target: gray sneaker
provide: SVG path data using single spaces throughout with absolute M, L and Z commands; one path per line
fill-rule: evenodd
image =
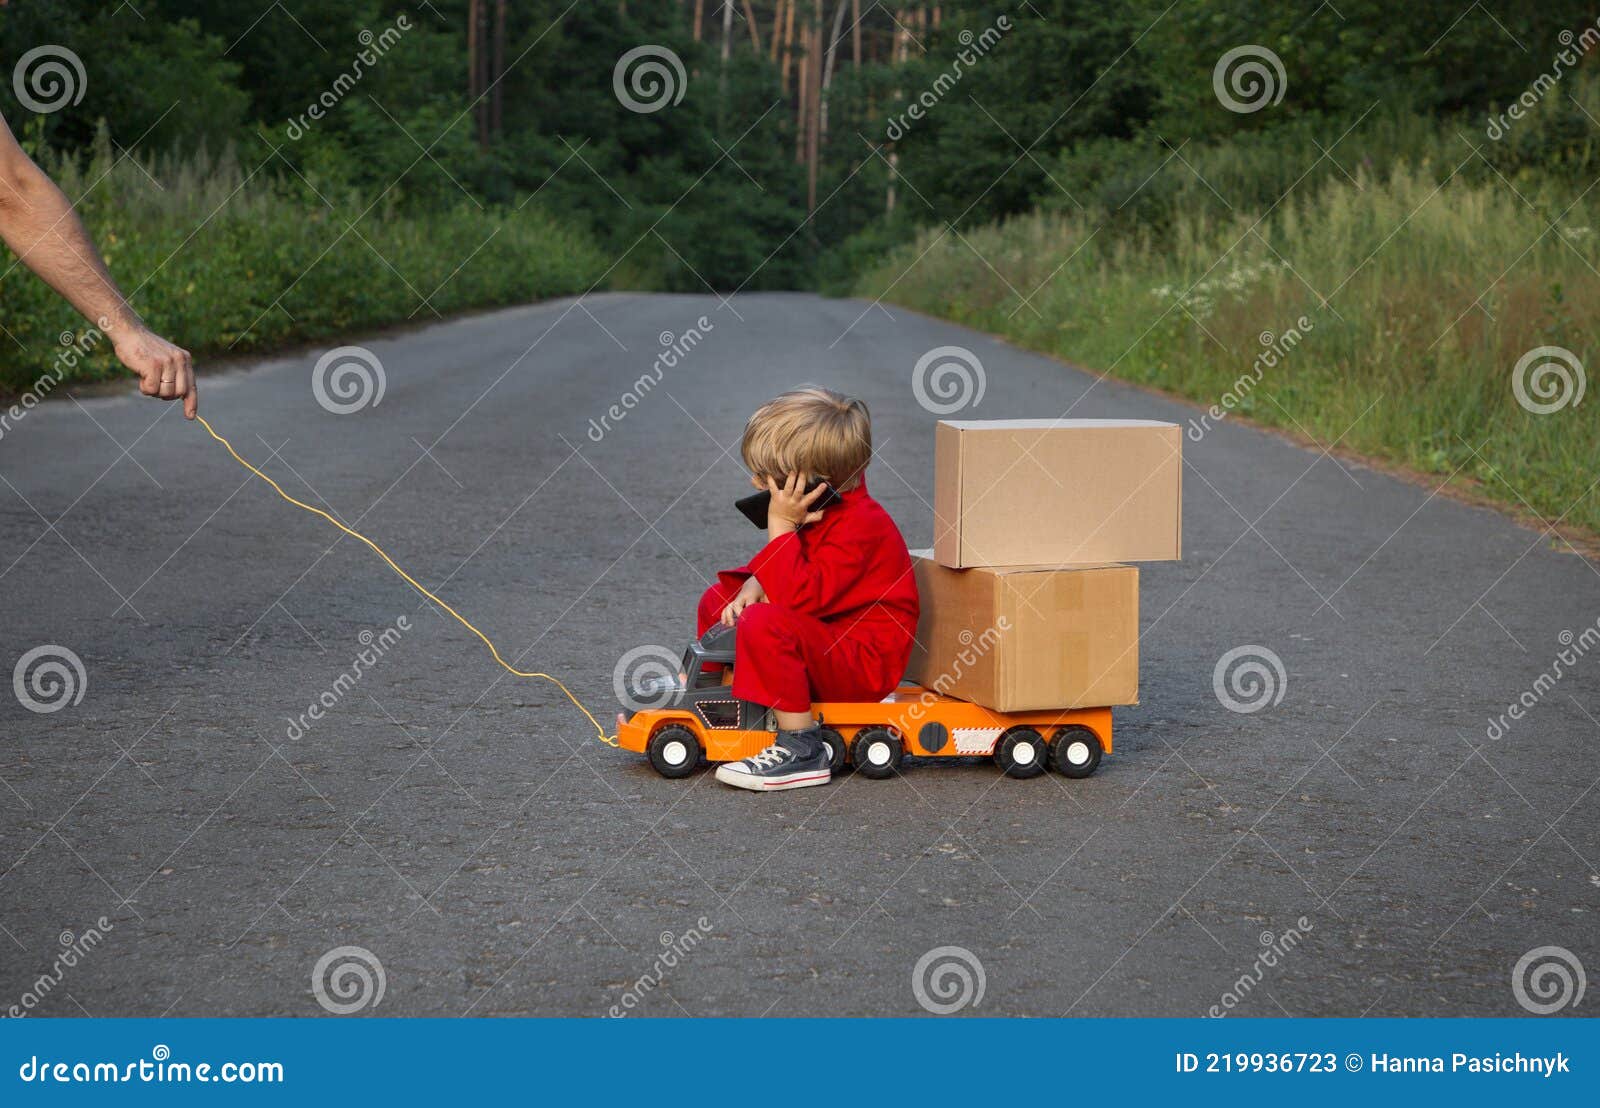
M 735 787 L 755 791 L 779 791 L 827 784 L 832 779 L 828 748 L 819 736 L 817 727 L 803 731 L 779 731 L 773 744 L 753 757 L 719 766 L 715 774 L 717 780 Z

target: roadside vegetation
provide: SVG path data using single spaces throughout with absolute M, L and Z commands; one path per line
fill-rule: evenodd
M 435 209 L 419 210 L 381 204 L 364 214 L 360 196 L 319 194 L 290 175 L 248 174 L 230 157 L 119 158 L 105 140 L 85 159 L 45 157 L 45 166 L 69 197 L 82 197 L 77 208 L 123 289 L 146 317 L 203 359 L 259 351 L 397 324 L 422 323 L 456 312 L 524 302 L 584 291 L 602 279 L 609 263 L 587 233 L 531 204 L 518 209 L 480 208 L 464 197 Z M 0 356 L 0 388 L 20 392 L 29 388 L 64 346 L 86 332 L 86 322 L 40 281 L 18 271 L 5 280 L 0 315 L 12 354 Z M 73 368 L 78 380 L 120 374 L 107 343 L 91 343 L 92 352 Z
M 1600 532 L 1600 497 L 1593 488 L 1600 456 L 1600 404 L 1594 396 L 1574 403 L 1585 366 L 1591 378 L 1600 353 L 1592 322 L 1600 312 L 1600 195 L 1583 192 L 1596 175 L 1600 86 L 1586 82 L 1545 101 L 1510 144 L 1487 142 L 1481 122 L 1374 114 L 1336 146 L 1308 126 L 1182 149 L 1182 161 L 1159 146 L 1078 152 L 1053 166 L 1058 194 L 1029 214 L 955 234 L 949 227 L 928 228 L 861 277 L 854 290 L 996 333 L 1098 372 L 1166 390 L 1220 411 L 1429 474 L 1548 520 Z M 1202 410 L 1191 423 L 1191 437 L 1208 433 L 1218 420 Z M 1526 355 L 1555 346 L 1571 354 Z

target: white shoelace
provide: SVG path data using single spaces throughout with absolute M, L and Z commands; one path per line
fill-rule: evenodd
M 791 752 L 777 743 L 775 743 L 747 761 L 753 769 L 764 769 L 781 763 Z

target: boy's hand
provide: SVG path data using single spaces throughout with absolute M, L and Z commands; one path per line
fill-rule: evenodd
M 769 540 L 799 530 L 803 525 L 816 522 L 823 518 L 823 511 L 812 509 L 812 505 L 827 492 L 827 486 L 821 483 L 809 493 L 804 491 L 805 481 L 799 473 L 791 473 L 781 487 L 772 476 L 767 478 L 767 488 L 771 496 L 768 515 Z
M 719 621 L 725 626 L 733 627 L 739 614 L 752 603 L 766 602 L 766 595 L 755 576 L 750 576 L 745 582 L 735 597 L 723 610 Z

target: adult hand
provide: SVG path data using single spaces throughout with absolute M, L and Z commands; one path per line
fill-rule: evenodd
M 771 476 L 767 480 L 767 488 L 771 496 L 768 515 L 769 538 L 795 531 L 803 525 L 819 521 L 823 516 L 823 512 L 812 507 L 827 491 L 826 484 L 820 484 L 808 493 L 804 491 L 805 481 L 799 473 L 791 473 L 781 487 Z
M 112 332 L 113 344 L 117 358 L 141 378 L 140 390 L 144 395 L 169 400 L 183 399 L 185 418 L 195 419 L 198 409 L 197 392 L 190 353 L 142 326 Z

